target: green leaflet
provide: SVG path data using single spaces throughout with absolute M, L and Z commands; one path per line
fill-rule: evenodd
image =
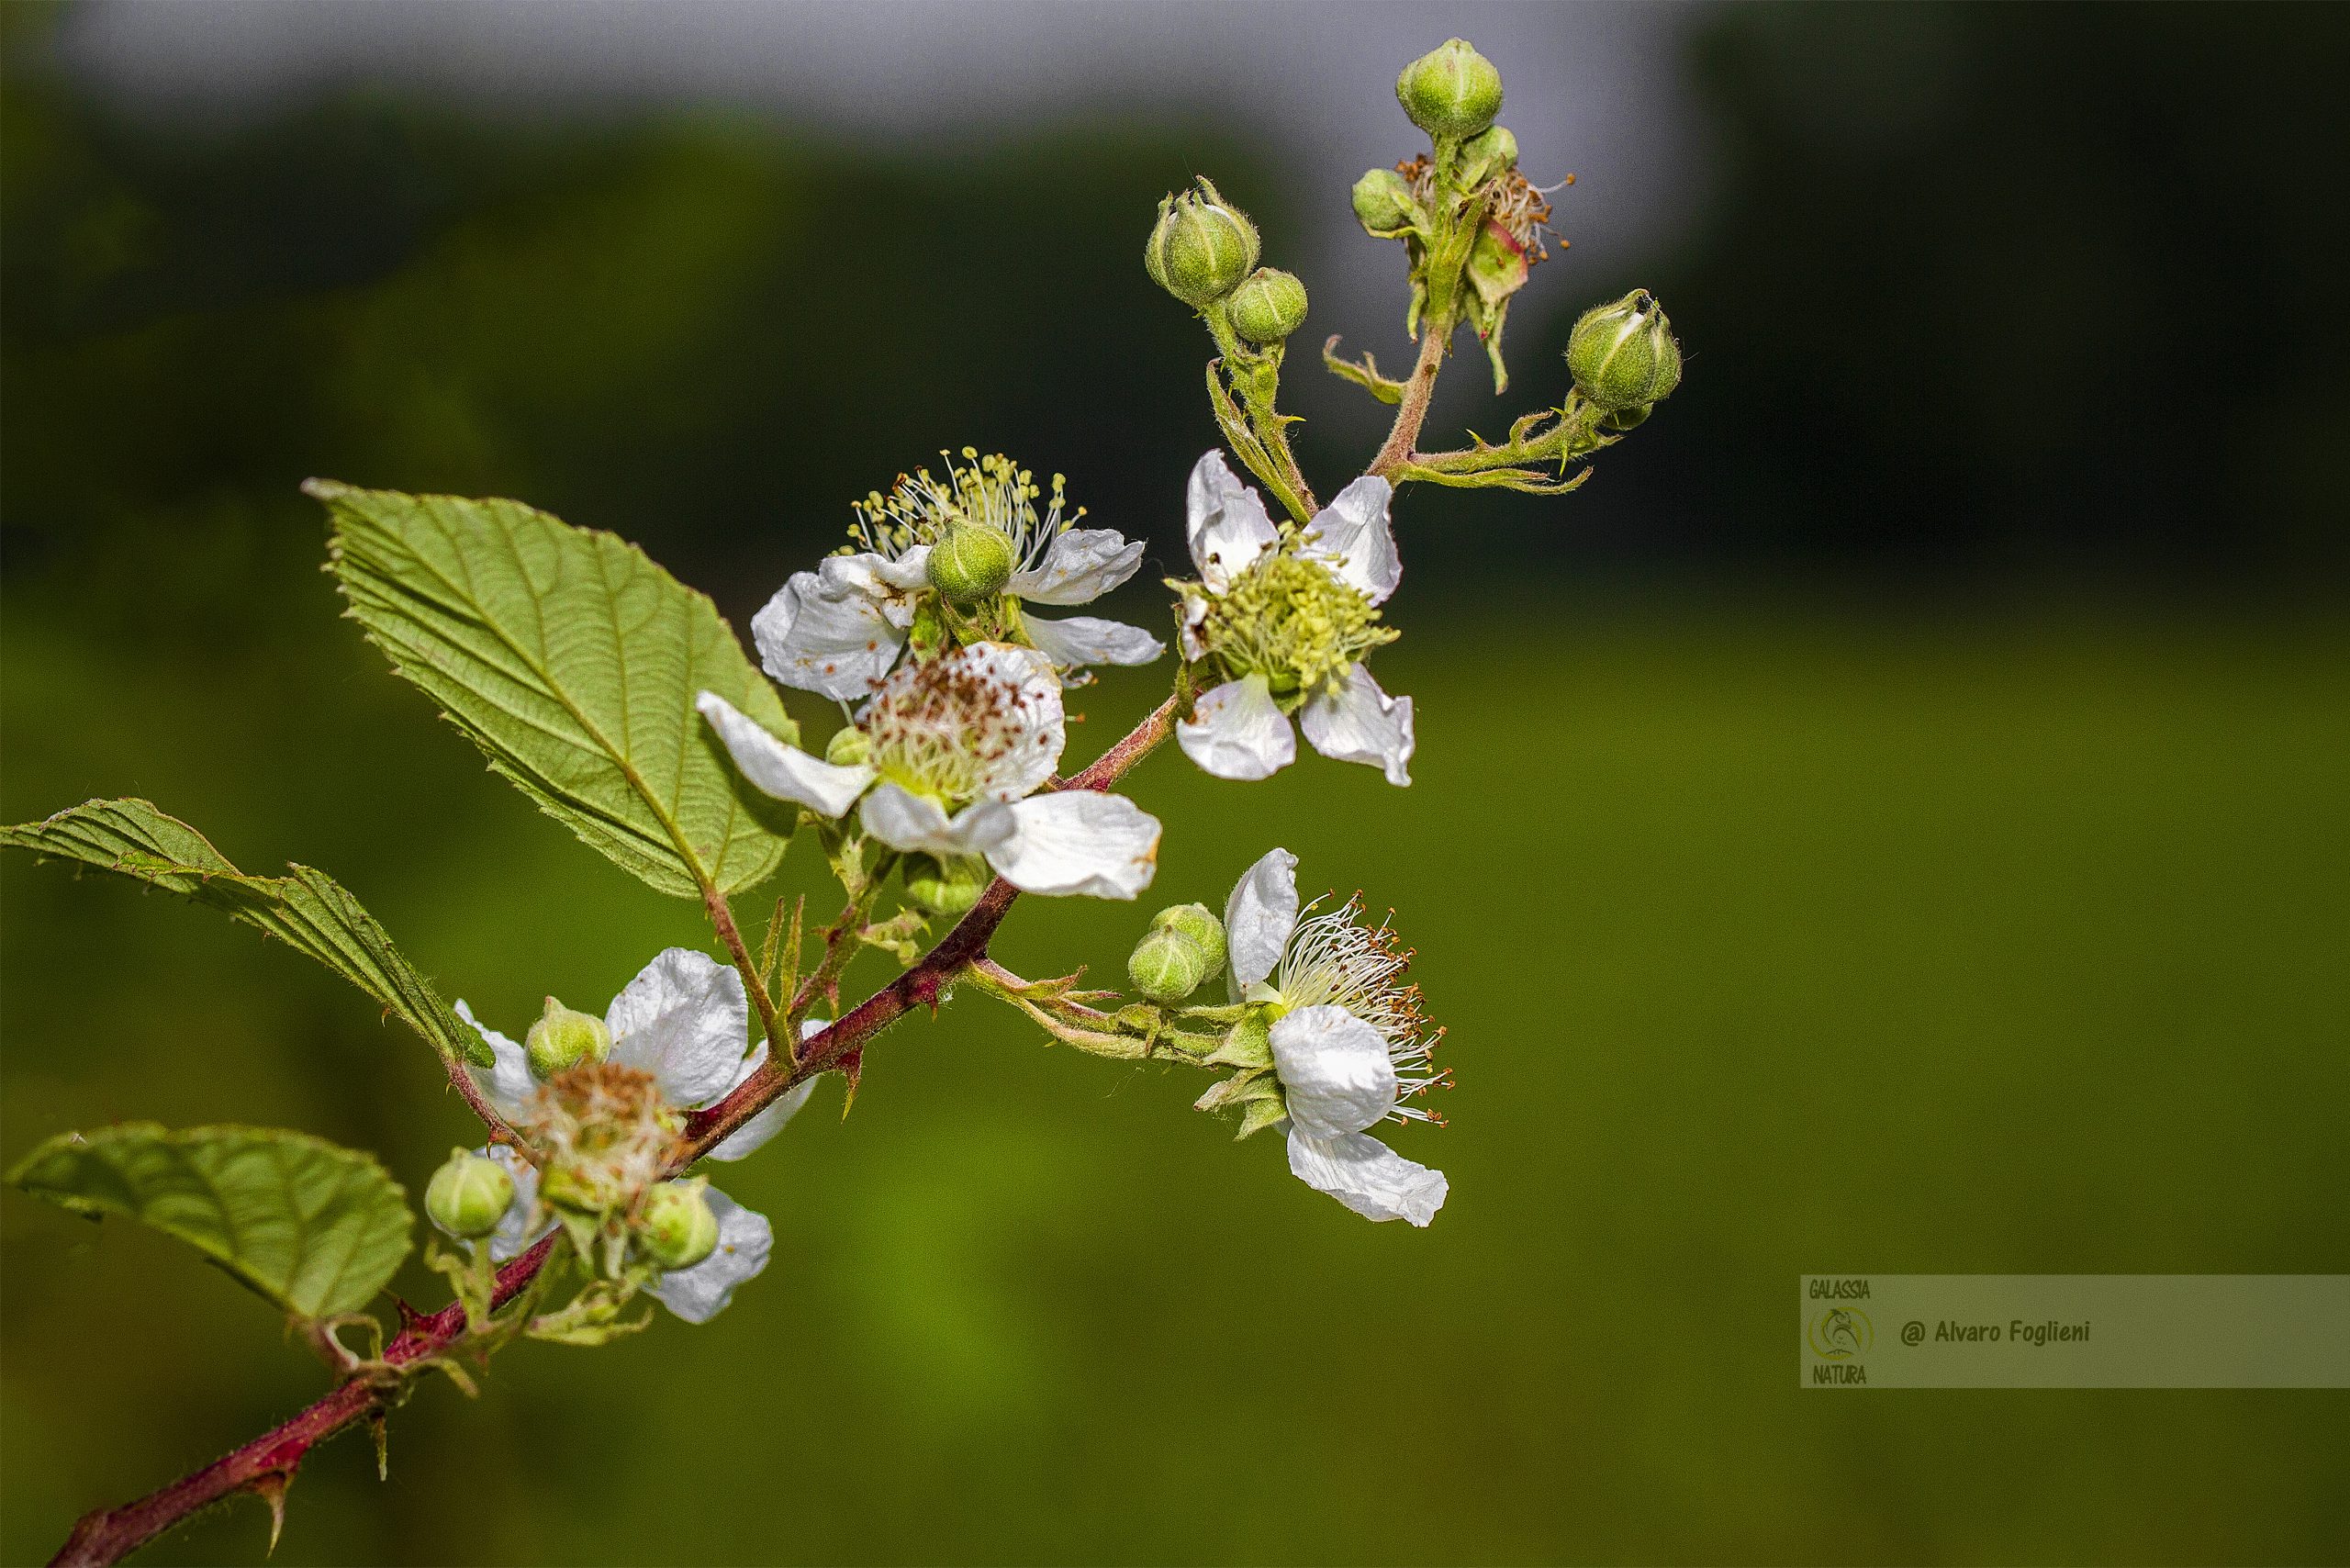
M 330 508 L 331 566 L 355 617 L 404 677 L 423 689 L 507 777 L 587 842 L 660 891 L 687 896 L 738 890 L 765 879 L 780 863 L 795 812 L 742 783 L 724 750 L 693 708 L 698 691 L 713 690 L 787 741 L 798 734 L 774 689 L 747 660 L 729 626 L 706 597 L 682 586 L 633 546 L 608 533 L 581 530 L 515 502 L 371 491 L 318 479 L 304 487 Z
M 95 1219 L 112 1213 L 128 1215 L 189 1243 L 243 1282 L 300 1317 L 316 1318 L 359 1311 L 387 1282 L 409 1250 L 411 1222 L 402 1190 L 371 1157 L 300 1133 L 230 1126 L 172 1131 L 152 1124 L 134 1123 L 51 1138 L 8 1173 L 11 1184 Z
M 394 946 L 386 932 L 350 893 L 322 872 L 295 864 L 285 878 L 244 875 L 196 830 L 141 800 L 91 801 L 35 823 L 0 828 L 0 847 L 21 848 L 135 878 L 214 908 L 285 942 L 341 974 L 408 1025 L 442 1056 L 489 1068 L 495 1058 L 478 1034 L 457 1018 Z

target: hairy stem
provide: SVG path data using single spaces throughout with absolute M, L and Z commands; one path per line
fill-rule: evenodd
M 704 888 L 704 902 L 713 927 L 743 978 L 752 1004 L 768 1041 L 778 1040 L 776 1009 L 759 961 L 753 956 L 734 919 L 730 902 L 714 885 Z
M 377 1419 L 404 1395 L 408 1385 L 353 1380 L 343 1383 L 291 1419 L 166 1487 L 118 1508 L 94 1511 L 79 1520 L 53 1562 L 78 1565 L 108 1565 L 203 1509 L 249 1491 L 282 1508 L 284 1493 L 310 1448 L 363 1419 Z M 984 958 L 989 943 L 1019 890 L 998 878 L 967 915 L 915 966 L 808 1042 L 795 1062 L 771 1049 L 767 1064 L 716 1105 L 694 1114 L 667 1173 L 678 1174 L 785 1091 L 833 1067 L 916 1006 L 936 1007 L 958 972 Z M 428 1317 L 404 1313 L 405 1325 L 382 1357 L 390 1369 L 415 1368 L 463 1347 L 468 1332 L 464 1305 L 453 1301 Z M 1088 768 L 1047 789 L 1101 790 L 1113 783 L 1169 736 L 1178 708 L 1178 697 L 1170 696 Z M 504 1266 L 498 1272 L 492 1305 L 501 1307 L 532 1284 L 551 1256 L 559 1236 L 550 1236 Z M 741 964 L 748 957 L 722 898 L 714 898 L 712 919 Z M 765 988 L 745 974 L 755 997 Z
M 282 1508 L 284 1493 L 309 1449 L 363 1418 L 378 1416 L 403 1396 L 405 1384 L 386 1386 L 354 1377 L 288 1421 L 163 1489 L 119 1508 L 94 1511 L 79 1520 L 52 1563 L 84 1565 L 110 1564 L 197 1512 L 248 1490 L 270 1501 L 274 1511 Z M 393 1368 L 410 1367 L 451 1350 L 468 1332 L 464 1305 L 453 1302 L 430 1316 L 412 1316 L 385 1351 L 383 1361 Z M 498 1277 L 492 1305 L 502 1306 L 526 1289 L 542 1269 L 557 1238 L 551 1236 L 504 1266 Z
M 1449 314 L 1423 321 L 1419 354 L 1414 369 L 1404 385 L 1394 420 L 1388 436 L 1368 470 L 1369 474 L 1392 479 L 1395 471 L 1413 458 L 1417 439 L 1428 411 L 1434 388 L 1454 323 Z

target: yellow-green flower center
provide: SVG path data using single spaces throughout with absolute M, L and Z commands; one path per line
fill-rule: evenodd
M 1307 695 L 1342 686 L 1348 670 L 1373 648 L 1395 639 L 1397 632 L 1382 624 L 1379 611 L 1367 598 L 1317 562 L 1283 550 L 1267 554 L 1237 579 L 1223 596 L 1210 598 L 1199 635 L 1236 676 L 1264 675 L 1276 696 Z

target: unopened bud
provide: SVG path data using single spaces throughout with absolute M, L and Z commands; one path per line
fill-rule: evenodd
M 1225 202 L 1210 181 L 1202 176 L 1197 189 L 1164 198 L 1146 248 L 1146 268 L 1154 281 L 1188 305 L 1199 309 L 1233 291 L 1257 265 L 1260 249 L 1258 232 L 1247 216 Z
M 1196 944 L 1205 961 L 1205 969 L 1198 983 L 1203 984 L 1215 979 L 1222 972 L 1226 959 L 1226 935 L 1222 921 L 1203 904 L 1192 903 L 1164 908 L 1151 919 L 1153 930 L 1173 930 Z
M 611 1034 L 603 1020 L 563 1006 L 554 996 L 547 997 L 542 1018 L 532 1025 L 525 1038 L 525 1052 L 530 1072 L 543 1082 L 585 1061 L 602 1061 L 611 1047 Z
M 1395 238 L 1424 223 L 1425 215 L 1414 197 L 1409 182 L 1393 168 L 1377 168 L 1368 171 L 1352 187 L 1352 205 L 1359 220 L 1367 232 L 1377 238 Z
M 705 1195 L 703 1181 L 690 1180 L 662 1182 L 646 1192 L 637 1231 L 639 1245 L 647 1258 L 665 1271 L 689 1268 L 710 1257 L 719 1245 L 720 1224 Z
M 1473 188 L 1513 169 L 1516 163 L 1519 150 L 1514 134 L 1505 127 L 1494 125 L 1464 142 L 1460 151 L 1457 175 L 1460 185 Z
M 1566 355 L 1576 386 L 1594 406 L 1611 411 L 1650 405 L 1672 393 L 1681 376 L 1681 354 L 1663 310 L 1645 290 L 1636 290 L 1617 301 L 1584 313 L 1572 330 Z
M 948 601 L 968 605 L 1001 593 L 1013 568 L 1013 547 L 1009 539 L 999 530 L 958 518 L 948 524 L 942 538 L 933 546 L 928 560 L 928 580 Z
M 985 861 L 976 857 L 952 857 L 943 860 L 925 854 L 911 854 L 904 862 L 902 873 L 906 902 L 926 913 L 942 917 L 957 917 L 970 911 L 993 876 Z
M 1301 281 L 1292 274 L 1270 267 L 1259 267 L 1248 275 L 1233 293 L 1229 305 L 1233 327 L 1244 341 L 1261 346 L 1281 342 L 1299 329 L 1307 314 L 1307 294 Z
M 497 1160 L 457 1148 L 430 1179 L 425 1197 L 425 1211 L 433 1224 L 447 1234 L 464 1239 L 476 1239 L 495 1231 L 512 1203 L 516 1189 L 511 1176 Z
M 836 732 L 827 742 L 824 756 L 825 762 L 837 766 L 854 766 L 865 763 L 870 756 L 870 738 L 865 731 L 854 725 L 848 725 Z
M 1492 124 L 1503 102 L 1503 85 L 1497 68 L 1466 41 L 1456 37 L 1406 66 L 1398 77 L 1395 93 L 1411 121 L 1436 139 L 1473 137 Z
M 1136 990 L 1151 1002 L 1171 1005 L 1189 996 L 1204 981 L 1207 972 L 1206 957 L 1199 944 L 1178 931 L 1157 927 L 1147 934 L 1131 953 L 1127 966 L 1128 976 Z

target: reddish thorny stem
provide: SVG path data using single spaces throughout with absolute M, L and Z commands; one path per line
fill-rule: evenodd
M 116 1508 L 95 1510 L 79 1519 L 52 1564 L 108 1565 L 200 1511 L 244 1491 L 262 1495 L 277 1507 L 309 1449 L 363 1419 L 378 1417 L 405 1394 L 405 1381 L 386 1385 L 353 1377 L 280 1426 L 153 1494 Z M 810 1078 L 836 1068 L 874 1036 L 918 1006 L 934 1010 L 959 971 L 985 958 L 992 936 L 1019 891 L 999 877 L 958 924 L 914 966 L 804 1043 L 795 1064 L 772 1052 L 768 1063 L 715 1105 L 693 1114 L 670 1173 L 680 1172 L 782 1093 Z M 1168 736 L 1176 717 L 1179 697 L 1170 697 L 1080 774 L 1046 789 L 1098 790 L 1115 781 Z M 467 1335 L 463 1304 L 453 1302 L 430 1316 L 415 1316 L 402 1305 L 403 1326 L 381 1358 L 391 1368 L 408 1368 L 451 1352 Z M 557 1237 L 550 1236 L 504 1265 L 498 1273 L 493 1305 L 503 1306 L 527 1289 L 552 1255 Z

